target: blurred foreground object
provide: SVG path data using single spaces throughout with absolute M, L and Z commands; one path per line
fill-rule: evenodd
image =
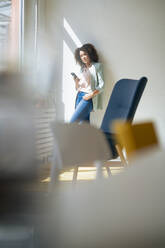
M 24 76 L 16 73 L 8 72 L 4 72 L 0 74 L 0 145 L 0 181 L 10 179 L 12 178 L 24 180 L 26 178 L 36 176 L 35 151 L 35 130 L 34 121 L 33 96 L 32 92 Z
M 122 152 L 122 148 L 124 148 L 125 149 L 128 161 L 136 156 L 141 152 L 144 152 L 150 149 L 154 148 L 158 148 L 159 144 L 158 138 L 156 132 L 153 122 L 141 122 L 133 124 L 130 123 L 132 122 L 127 122 L 117 121 L 115 122 L 114 123 L 114 130 L 116 134 L 116 139 L 119 144 L 118 149 L 119 147 L 121 154 Z
M 143 156 L 136 159 L 131 167 L 124 170 L 124 172 L 115 177 L 111 177 L 111 180 L 96 181 L 85 183 L 77 183 L 74 189 L 68 186 L 67 188 L 62 187 L 57 190 L 59 197 L 54 203 L 55 214 L 59 217 L 58 240 L 58 247 L 63 248 L 82 248 L 87 247 L 94 248 L 98 248 L 102 247 L 107 248 L 111 247 L 114 248 L 158 248 L 165 247 L 165 199 L 164 195 L 165 181 L 165 162 L 164 151 L 154 150 Z
M 0 217 L 1 221 L 0 228 L 0 247 L 4 248 L 15 247 L 20 247 L 29 248 L 33 247 L 34 239 L 34 227 L 36 224 L 36 211 L 38 215 L 41 210 L 41 201 L 43 207 L 43 201 L 37 196 L 26 190 L 27 183 L 32 183 L 37 179 L 39 163 L 36 159 L 35 144 L 35 129 L 34 120 L 33 97 L 33 93 L 26 80 L 26 77 L 15 72 L 2 72 L 0 75 Z
M 89 125 L 90 124 L 84 123 L 80 124 L 76 123 L 68 123 L 56 122 L 52 124 L 52 129 L 54 136 L 54 156 L 53 165 L 51 173 L 51 181 L 52 187 L 55 180 L 58 178 L 59 170 L 68 167 L 75 166 L 75 169 L 73 177 L 74 181 L 77 179 L 78 166 L 83 165 L 89 166 L 91 164 L 95 165 L 97 169 L 97 177 L 102 177 L 102 166 L 106 166 L 103 162 L 109 159 L 112 155 L 107 142 L 103 133 L 98 129 Z

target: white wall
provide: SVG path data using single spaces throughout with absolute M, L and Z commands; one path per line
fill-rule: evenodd
M 165 0 L 83 0 L 46 0 L 46 21 L 47 33 L 51 39 L 56 56 L 56 67 L 54 71 L 56 76 L 55 85 L 57 89 L 59 100 L 61 97 L 62 70 L 63 56 L 63 40 L 66 41 L 72 53 L 76 47 L 64 29 L 63 24 L 63 17 L 67 20 L 77 36 L 82 43 L 90 42 L 94 44 L 98 50 L 102 61 L 104 65 L 105 82 L 106 81 L 104 108 L 107 104 L 112 87 L 116 81 L 123 77 L 132 78 L 138 78 L 142 76 L 147 76 L 149 81 L 137 110 L 135 120 L 147 119 L 151 119 L 156 122 L 161 139 L 165 144 L 165 113 L 164 108 L 165 102 L 164 98 L 165 92 L 165 80 L 164 76 L 165 60 L 165 50 L 164 46 L 165 42 Z M 97 126 L 101 122 L 104 110 L 92 115 L 92 120 Z M 67 83 L 73 84 L 70 76 Z M 68 64 L 69 72 L 72 61 Z M 63 114 L 60 110 L 61 116 L 58 117 L 63 119 Z

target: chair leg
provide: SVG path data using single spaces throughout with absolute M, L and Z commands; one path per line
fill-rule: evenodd
M 54 153 L 53 156 L 53 158 L 51 167 L 50 176 L 50 181 L 49 185 L 48 189 L 49 187 L 48 191 L 51 192 L 53 191 L 55 186 L 58 182 L 59 172 L 59 168 L 62 168 L 61 156 L 60 155 L 59 150 L 57 145 Z
M 110 169 L 108 165 L 105 165 L 105 167 L 107 171 L 108 176 L 109 178 L 112 174 Z
M 75 184 L 77 181 L 78 170 L 78 166 L 75 166 L 73 174 L 72 184 L 73 182 Z
M 96 179 L 102 179 L 103 178 L 102 167 L 103 165 L 101 161 L 95 161 L 94 163 L 96 167 Z
M 127 163 L 127 162 L 123 154 L 121 146 L 118 144 L 115 145 L 115 146 L 118 153 L 122 162 L 126 167 Z
M 59 170 L 56 168 L 54 164 L 53 163 L 51 167 L 50 178 L 50 182 L 48 187 L 48 191 L 51 192 L 55 189 L 54 188 L 58 181 L 59 174 Z

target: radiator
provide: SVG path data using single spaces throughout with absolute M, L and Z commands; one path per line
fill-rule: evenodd
M 37 158 L 41 160 L 47 161 L 52 155 L 53 145 L 53 135 L 50 126 L 52 121 L 53 122 L 55 119 L 55 108 L 46 108 L 48 109 L 43 109 L 37 112 L 36 115 L 36 121 L 35 119 L 36 125 L 36 142 Z

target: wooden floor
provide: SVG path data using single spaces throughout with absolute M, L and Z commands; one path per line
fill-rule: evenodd
M 40 171 L 38 181 L 36 187 L 36 189 L 34 184 L 32 187 L 36 190 L 43 191 L 47 191 L 49 182 L 50 182 L 50 173 L 51 163 L 48 163 L 42 166 L 42 170 Z M 78 171 L 78 175 L 77 180 L 80 181 L 86 181 L 95 180 L 96 174 L 96 169 L 95 167 L 90 165 L 86 165 L 85 167 L 79 167 Z M 74 169 L 72 168 L 67 170 L 62 171 L 59 177 L 59 181 L 62 183 L 69 182 L 67 183 L 72 183 Z M 117 175 L 123 171 L 123 167 L 121 167 L 121 165 L 115 162 L 110 168 L 112 176 L 116 176 Z M 109 177 L 106 170 L 104 166 L 103 170 L 103 174 L 105 178 Z
M 23 185 L 24 189 L 30 191 L 34 191 L 47 192 L 48 190 L 48 186 L 50 181 L 50 177 L 51 163 L 46 163 L 48 164 L 43 164 L 41 167 L 41 169 L 38 174 L 37 180 L 35 182 L 31 182 L 25 185 Z M 77 179 L 79 182 L 95 180 L 96 174 L 96 169 L 94 166 L 90 165 L 85 165 L 85 167 L 79 167 L 78 171 L 78 175 Z M 71 169 L 65 170 L 63 170 L 60 174 L 59 179 L 60 183 L 64 184 L 68 183 L 72 183 L 74 169 L 72 167 Z M 112 164 L 111 164 L 110 168 L 112 176 L 116 176 L 117 175 L 123 171 L 123 167 L 117 162 L 114 162 L 113 166 Z M 106 179 L 108 176 L 105 167 L 103 167 L 103 174 Z

